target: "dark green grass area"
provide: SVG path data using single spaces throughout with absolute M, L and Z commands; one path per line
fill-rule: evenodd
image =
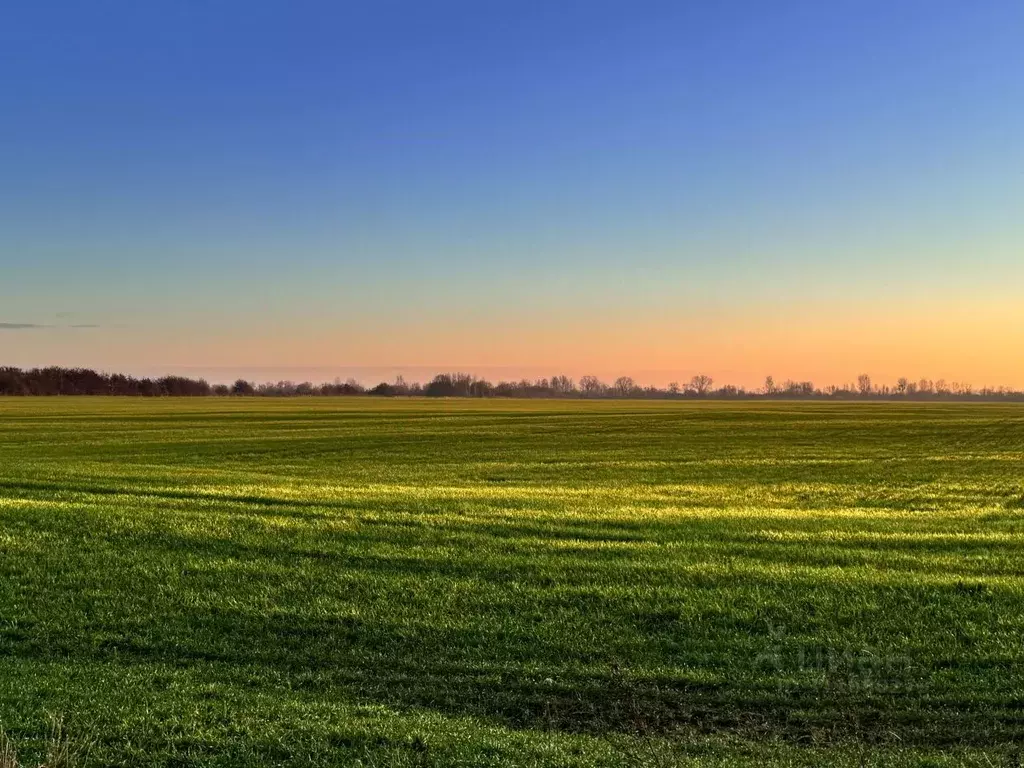
M 89 746 L 83 763 L 96 766 L 397 765 L 1017 765 L 1024 739 L 1024 407 L 958 404 L 813 404 L 211 399 L 207 400 L 59 399 L 0 400 L 0 723 L 24 756 L 43 749 L 50 715 L 62 714 L 70 734 Z

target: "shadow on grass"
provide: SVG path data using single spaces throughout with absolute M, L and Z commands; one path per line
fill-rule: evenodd
M 500 634 L 458 629 L 422 630 L 404 637 L 396 627 L 349 619 L 311 619 L 294 615 L 261 616 L 235 612 L 194 612 L 180 617 L 159 636 L 135 634 L 107 638 L 95 644 L 35 641 L 29 632 L 4 632 L 0 639 L 0 654 L 31 660 L 89 663 L 135 667 L 141 664 L 167 665 L 197 675 L 197 684 L 218 681 L 242 687 L 287 683 L 288 689 L 355 703 L 383 704 L 401 710 L 427 709 L 453 716 L 472 716 L 509 727 L 600 734 L 610 732 L 664 736 L 681 731 L 734 731 L 748 736 L 769 735 L 797 742 L 835 738 L 882 739 L 902 717 L 869 701 L 844 700 L 841 695 L 826 702 L 815 685 L 779 689 L 770 683 L 737 685 L 666 675 L 631 676 L 630 670 L 613 663 L 596 672 L 560 671 L 556 660 L 534 653 L 516 639 L 514 648 Z M 934 745 L 936 732 L 945 743 L 962 743 L 966 711 L 958 710 L 956 731 L 941 730 L 953 720 L 934 720 L 935 713 L 919 713 L 912 732 L 902 731 Z
M 176 576 L 174 585 L 91 572 L 90 540 L 109 546 L 112 534 L 101 521 L 73 513 L 40 521 L 35 530 L 51 534 L 46 550 L 5 566 L 31 598 L 0 626 L 0 654 L 30 660 L 132 667 L 155 663 L 183 670 L 200 682 L 216 680 L 243 687 L 287 686 L 316 696 L 480 718 L 512 727 L 580 732 L 669 734 L 680 729 L 777 736 L 795 742 L 848 739 L 928 745 L 1024 743 L 1024 702 L 1008 692 L 1018 672 L 1003 661 L 964 652 L 956 657 L 967 670 L 966 682 L 910 685 L 915 669 L 864 666 L 866 657 L 817 659 L 792 645 L 772 648 L 765 616 L 732 603 L 740 593 L 791 602 L 789 617 L 824 635 L 843 635 L 837 619 L 816 614 L 815 595 L 785 586 L 766 573 L 707 573 L 688 585 L 710 595 L 698 625 L 688 625 L 653 592 L 602 592 L 598 582 L 679 588 L 681 581 L 666 570 L 672 559 L 640 561 L 629 550 L 536 553 L 523 540 L 632 542 L 638 524 L 547 525 L 454 519 L 439 532 L 456 550 L 405 549 L 429 543 L 420 527 L 385 522 L 359 531 L 317 531 L 315 524 L 279 538 L 262 531 L 239 537 L 138 530 L 118 544 L 112 564 Z M 646 525 L 652 537 L 716 543 L 716 556 L 777 565 L 831 564 L 798 544 L 752 540 L 743 526 L 690 520 Z M 933 609 L 986 621 L 1007 608 L 985 588 L 962 585 L 920 588 Z M 439 589 L 471 586 L 475 613 L 451 617 L 446 623 L 419 615 Z M 296 596 L 287 610 L 262 612 L 244 608 L 254 580 Z M 73 605 L 86 617 L 61 626 L 57 613 L 68 596 L 67 584 L 50 577 L 62 573 L 94 587 Z M 357 613 L 344 616 L 338 590 L 322 596 L 301 591 L 333 580 L 352 585 Z M 893 608 L 907 593 L 878 593 L 869 596 L 889 601 L 886 632 L 898 631 L 915 607 Z M 833 601 L 862 596 L 857 585 L 820 585 Z M 527 587 L 487 606 L 480 599 L 514 583 Z M 93 610 L 104 588 L 119 610 Z M 864 545 L 828 543 L 828 547 L 860 557 Z M 570 598 L 546 589 L 567 584 L 581 590 Z M 168 497 L 185 501 L 209 498 L 183 492 Z M 253 566 L 244 570 L 221 569 L 226 561 Z M 38 582 L 22 576 L 29 570 L 44 577 Z M 943 543 L 937 554 L 958 552 Z M 426 584 L 420 595 L 405 592 Z
M 601 734 L 609 732 L 669 735 L 679 731 L 729 731 L 752 737 L 768 735 L 797 743 L 857 740 L 866 742 L 941 745 L 1024 743 L 1024 710 L 1011 695 L 972 688 L 913 688 L 909 668 L 863 667 L 865 657 L 817 660 L 787 646 L 778 660 L 743 654 L 743 648 L 770 648 L 770 638 L 744 646 L 746 638 L 765 631 L 762 621 L 724 613 L 706 616 L 710 626 L 692 634 L 675 612 L 630 607 L 629 602 L 591 595 L 592 608 L 606 620 L 652 645 L 639 662 L 616 650 L 574 645 L 573 630 L 586 629 L 587 600 L 573 607 L 573 619 L 557 632 L 532 632 L 529 623 L 505 627 L 491 614 L 441 626 L 420 621 L 400 608 L 384 617 L 327 615 L 296 611 L 262 613 L 236 609 L 168 604 L 166 613 L 142 618 L 138 610 L 127 611 L 133 597 L 125 595 L 126 617 L 93 622 L 64 633 L 42 630 L 27 619 L 0 629 L 0 654 L 28 660 L 132 668 L 152 664 L 177 668 L 201 683 L 219 681 L 245 689 L 281 686 L 336 700 L 386 705 L 401 710 L 434 710 L 450 716 L 470 716 L 512 727 Z M 1011 664 L 973 671 L 998 677 L 1016 674 Z M 659 644 L 671 637 L 685 642 L 684 651 L 664 652 Z M 973 600 L 969 589 L 952 589 L 944 599 Z M 354 567 L 367 576 L 371 571 L 365 561 Z M 390 562 L 390 576 L 400 576 Z

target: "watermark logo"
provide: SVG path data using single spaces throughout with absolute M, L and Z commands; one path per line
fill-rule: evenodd
M 754 657 L 754 669 L 773 677 L 780 692 L 810 684 L 849 692 L 891 694 L 912 694 L 922 689 L 924 679 L 920 669 L 909 656 L 882 651 L 865 646 L 810 643 L 787 634 L 785 626 L 769 623 L 765 648 Z

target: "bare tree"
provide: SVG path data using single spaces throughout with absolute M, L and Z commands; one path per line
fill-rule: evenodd
M 804 381 L 800 382 L 787 380 L 785 387 L 785 394 L 793 396 L 809 396 L 814 394 L 814 386 L 812 381 Z
M 570 394 L 577 391 L 573 379 L 563 375 L 556 375 L 551 378 L 550 382 L 550 386 L 553 392 L 557 394 Z
M 593 376 L 582 377 L 578 389 L 571 378 L 559 375 L 546 379 L 490 382 L 465 373 L 440 374 L 427 384 L 407 383 L 400 376 L 393 385 L 381 383 L 369 390 L 353 379 L 344 382 L 338 377 L 331 383 L 279 381 L 256 384 L 240 379 L 233 384 L 211 385 L 203 380 L 170 375 L 155 379 L 138 379 L 122 374 L 100 373 L 90 369 L 75 369 L 53 366 L 28 370 L 0 366 L 0 396 L 20 395 L 79 395 L 196 396 L 240 394 L 279 397 L 309 395 L 426 395 L 448 397 L 551 397 L 580 393 L 590 397 L 613 395 L 652 398 L 677 398 L 681 395 L 732 398 L 753 395 L 742 388 L 726 384 L 715 389 L 710 376 L 696 375 L 682 389 L 679 382 L 671 382 L 667 387 L 641 386 L 630 376 L 619 377 L 611 388 Z M 874 385 L 865 373 L 853 383 L 816 389 L 811 381 L 786 380 L 781 386 L 769 375 L 760 394 L 792 397 L 885 397 L 889 394 L 925 398 L 937 393 L 942 400 L 987 398 L 1024 401 L 1024 392 L 1001 386 L 973 387 L 970 382 L 962 379 L 949 384 L 941 379 L 935 382 L 925 379 L 915 382 L 901 376 L 895 385 Z
M 580 391 L 586 395 L 591 396 L 597 395 L 603 392 L 604 386 L 596 376 L 588 375 L 581 377 L 579 384 Z
M 635 380 L 628 376 L 619 376 L 614 383 L 614 388 L 616 393 L 621 396 L 628 396 L 634 392 L 637 388 Z
M 706 394 L 710 391 L 713 384 L 713 378 L 705 374 L 697 374 L 690 379 L 690 389 L 694 391 L 698 396 L 702 396 Z

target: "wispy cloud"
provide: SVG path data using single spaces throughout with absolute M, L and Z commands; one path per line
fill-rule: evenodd
M 96 328 L 102 327 L 98 324 L 84 323 L 64 325 L 55 325 L 34 323 L 12 322 L 0 322 L 0 330 L 9 330 L 13 331 L 22 330 L 65 328 L 85 329 Z

